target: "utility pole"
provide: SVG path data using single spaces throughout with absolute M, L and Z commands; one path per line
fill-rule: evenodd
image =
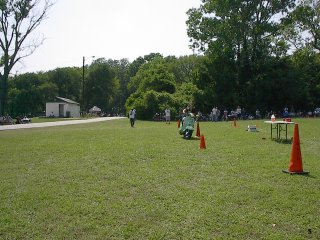
M 84 114 L 85 110 L 84 103 L 85 105 L 85 96 L 84 98 L 85 92 L 84 93 L 85 87 L 85 58 L 83 55 L 83 59 L 82 74 L 82 105 L 81 103 L 82 107 L 81 105 L 82 109 L 82 114 Z
M 86 110 L 85 101 L 86 101 L 85 96 L 85 56 L 83 56 L 82 72 L 82 97 L 81 102 L 82 100 L 81 106 L 82 110 L 82 114 L 84 114 Z M 91 56 L 92 59 L 96 58 L 94 57 L 96 56 Z

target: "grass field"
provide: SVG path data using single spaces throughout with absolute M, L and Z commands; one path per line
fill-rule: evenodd
M 78 120 L 85 119 L 83 118 L 56 118 L 40 117 L 33 117 L 32 119 L 31 117 L 31 122 L 34 123 L 50 122 L 63 121 Z
M 291 150 L 291 145 L 270 140 L 270 126 L 260 121 L 239 121 L 236 128 L 229 122 L 200 122 L 200 129 L 205 138 L 207 149 L 199 149 L 199 139 L 185 140 L 178 134 L 177 123 L 166 124 L 159 122 L 137 121 L 135 129 L 130 127 L 129 120 L 124 119 L 105 122 L 56 127 L 5 131 L 0 131 L 0 239 L 282 239 L 320 239 L 320 166 L 319 162 L 320 144 L 320 119 L 294 119 L 299 125 L 301 148 L 304 169 L 311 172 L 308 176 L 286 174 L 281 171 L 288 168 Z M 248 124 L 257 124 L 259 132 L 254 133 L 245 131 Z M 293 135 L 293 126 L 289 126 L 289 136 Z

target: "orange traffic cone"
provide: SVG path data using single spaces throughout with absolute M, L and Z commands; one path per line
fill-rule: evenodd
M 204 136 L 202 133 L 200 140 L 200 149 L 206 149 L 205 138 L 204 140 Z
M 200 131 L 199 122 L 197 122 L 197 127 L 196 136 L 199 137 L 200 137 Z
M 290 161 L 288 170 L 283 170 L 283 172 L 291 174 L 307 174 L 310 172 L 307 172 L 303 171 L 302 160 L 301 154 L 300 145 L 299 133 L 298 124 L 295 124 L 294 131 L 292 146 Z
M 236 122 L 236 118 L 234 118 L 234 127 L 238 126 L 237 125 Z
M 179 129 L 180 127 L 180 118 L 179 118 L 177 123 L 178 127 Z

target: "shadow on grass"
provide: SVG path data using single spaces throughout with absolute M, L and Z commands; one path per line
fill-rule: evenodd
M 313 175 L 311 175 L 309 171 L 307 171 L 300 173 L 289 172 L 288 170 L 282 170 L 282 172 L 287 174 L 291 176 L 292 175 L 297 176 L 301 176 L 314 179 L 317 178 Z
M 292 144 L 292 139 L 273 139 L 271 140 L 280 144 Z
M 185 138 L 182 136 L 181 138 L 187 141 L 200 140 L 200 137 L 191 137 L 190 139 L 186 138 Z

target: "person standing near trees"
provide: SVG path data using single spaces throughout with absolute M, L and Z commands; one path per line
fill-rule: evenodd
M 131 127 L 134 127 L 135 121 L 136 110 L 132 108 L 129 112 L 129 116 Z
M 213 107 L 211 114 L 212 114 L 212 122 L 216 122 L 217 120 L 217 107 Z
M 165 110 L 165 116 L 166 124 L 169 123 L 170 125 L 170 110 L 171 109 L 167 108 Z

